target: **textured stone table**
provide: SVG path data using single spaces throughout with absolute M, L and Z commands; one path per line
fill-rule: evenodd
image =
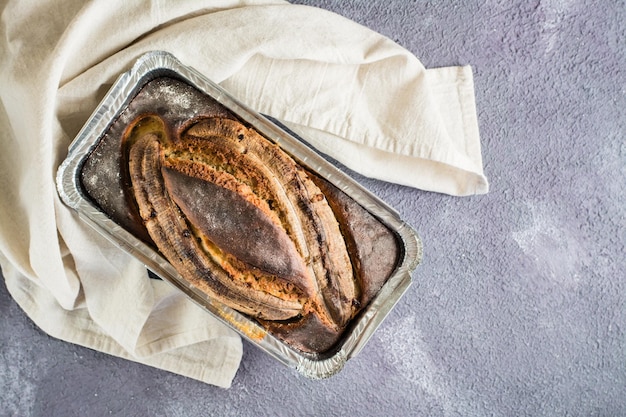
M 491 193 L 480 197 L 456 198 L 356 177 L 395 208 L 419 231 L 425 244 L 425 259 L 414 275 L 414 284 L 365 349 L 338 375 L 325 381 L 310 381 L 299 376 L 248 343 L 232 389 L 226 390 L 52 339 L 33 326 L 0 285 L 0 415 L 36 416 L 133 415 L 205 416 L 301 416 L 306 415 L 415 416 L 626 416 L 626 69 L 626 6 L 623 1 L 611 0 L 592 6 L 576 0 L 526 1 L 332 1 L 296 1 L 333 10 L 382 33 L 409 49 L 428 67 L 469 64 L 474 68 L 477 104 L 486 173 L 491 183 Z

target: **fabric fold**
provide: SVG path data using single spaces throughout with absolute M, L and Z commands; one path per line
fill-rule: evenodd
M 280 120 L 321 151 L 363 175 L 408 186 L 460 196 L 487 193 L 489 184 L 483 173 L 476 111 L 474 103 L 472 71 L 469 66 L 425 70 L 418 61 L 407 56 L 404 70 L 394 71 L 397 56 L 359 65 L 330 64 L 326 62 L 297 61 L 281 62 L 257 55 L 243 68 L 221 84 L 260 112 Z M 301 94 L 299 90 L 304 83 L 311 94 Z
M 0 157 L 0 262 L 10 293 L 33 321 L 51 336 L 228 388 L 232 382 L 241 358 L 241 338 L 164 282 L 148 279 L 145 267 L 95 232 L 60 201 L 53 179 L 70 143 L 116 78 L 144 53 L 153 50 L 165 50 L 220 84 L 254 109 L 282 121 L 314 147 L 364 175 L 426 190 L 459 195 L 487 193 L 488 183 L 483 173 L 471 67 L 426 69 L 416 57 L 387 38 L 338 15 L 320 9 L 291 5 L 283 1 L 153 2 L 67 2 L 60 8 L 51 0 L 30 3 L 11 1 L 4 6 L 0 20 L 0 139 L 4 150 Z

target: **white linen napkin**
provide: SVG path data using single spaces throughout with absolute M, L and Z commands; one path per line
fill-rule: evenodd
M 63 2 L 47 0 L 35 2 L 8 1 L 0 17 L 0 178 L 0 263 L 10 294 L 33 321 L 51 336 L 228 388 L 241 360 L 242 346 L 240 338 L 164 282 L 148 279 L 145 267 L 96 234 L 59 200 L 55 186 L 55 172 L 67 153 L 67 147 L 117 76 L 148 50 L 166 50 L 218 83 L 255 109 L 281 120 L 323 152 L 365 175 L 423 189 L 458 195 L 488 192 L 483 172 L 470 66 L 426 70 L 414 56 L 385 37 L 331 12 L 279 1 L 209 1 L 183 2 L 151 1 Z

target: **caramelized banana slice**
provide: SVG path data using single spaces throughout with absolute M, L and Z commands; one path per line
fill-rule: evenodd
M 211 182 L 188 176 L 170 168 L 164 168 L 162 171 L 167 189 L 171 197 L 189 221 L 215 245 L 223 251 L 230 254 L 252 267 L 293 282 L 298 285 L 303 278 L 305 273 L 303 264 L 300 260 L 294 245 L 285 232 L 257 207 L 235 192 Z M 245 230 L 245 238 L 241 239 L 241 232 Z

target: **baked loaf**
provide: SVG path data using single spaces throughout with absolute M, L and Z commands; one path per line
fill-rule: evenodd
M 252 316 L 268 320 L 285 320 L 315 312 L 325 325 L 337 329 L 344 327 L 354 314 L 358 296 L 351 262 L 336 219 L 322 192 L 309 178 L 304 170 L 277 146 L 235 120 L 220 118 L 211 118 L 196 122 L 179 138 L 170 138 L 159 116 L 146 116 L 147 120 L 140 118 L 125 139 L 128 155 L 129 171 L 135 198 L 146 229 L 158 248 L 184 278 L 230 307 Z
M 88 195 L 116 221 L 160 252 L 188 282 L 216 300 L 254 318 L 273 334 L 292 346 L 306 352 L 320 353 L 331 349 L 355 316 L 376 294 L 394 269 L 399 252 L 394 234 L 353 200 L 324 179 L 306 170 L 277 146 L 212 102 L 202 111 L 195 110 L 191 118 L 185 105 L 176 111 L 162 106 L 163 94 L 206 99 L 198 91 L 179 81 L 167 78 L 151 82 L 129 106 L 85 163 L 82 172 L 82 181 Z M 153 106 L 156 96 L 160 106 Z M 110 168 L 103 172 L 102 163 Z

